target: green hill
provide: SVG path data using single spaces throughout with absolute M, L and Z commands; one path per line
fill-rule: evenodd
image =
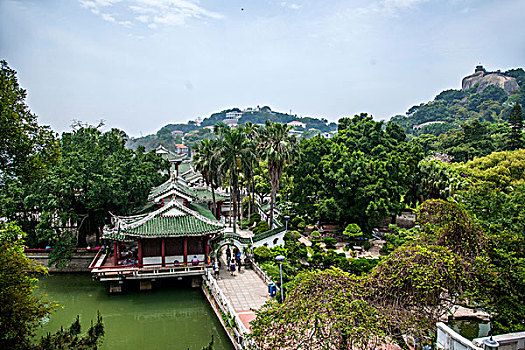
M 516 81 L 519 88 L 509 93 L 495 83 L 482 88 L 477 84 L 467 89 L 452 89 L 441 92 L 432 101 L 411 107 L 405 115 L 397 115 L 391 118 L 390 122 L 395 122 L 404 128 L 407 133 L 416 136 L 426 134 L 438 135 L 458 128 L 462 125 L 473 120 L 495 123 L 506 121 L 512 105 L 517 102 L 525 106 L 525 71 L 520 68 L 501 72 L 492 72 L 484 73 L 488 76 L 498 75 L 502 77 L 508 77 Z M 479 66 L 475 69 L 484 69 Z

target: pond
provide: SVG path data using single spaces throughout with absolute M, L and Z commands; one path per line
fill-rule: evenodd
M 233 347 L 205 297 L 200 289 L 193 289 L 185 283 L 174 281 L 158 286 L 154 290 L 141 292 L 128 285 L 125 293 L 118 295 L 109 295 L 104 283 L 93 281 L 89 274 L 57 274 L 42 278 L 39 283 L 39 293 L 47 293 L 47 298 L 60 304 L 55 314 L 51 316 L 37 332 L 37 336 L 56 331 L 62 326 L 69 327 L 78 313 L 84 331 L 88 330 L 91 320 L 96 320 L 97 310 L 101 312 L 106 332 L 101 349 L 183 349 L 200 350 L 209 343 L 213 334 L 215 350 L 232 350 Z
M 490 330 L 490 322 L 472 319 L 456 319 L 449 321 L 448 325 L 455 331 L 467 339 L 472 340 L 476 338 L 483 337 L 487 336 Z

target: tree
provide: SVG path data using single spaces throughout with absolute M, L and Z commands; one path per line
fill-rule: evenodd
M 523 114 L 520 103 L 515 103 L 510 113 L 508 122 L 510 127 L 509 142 L 509 150 L 515 150 L 521 148 L 523 148 L 524 144 L 523 137 Z
M 26 202 L 26 196 L 32 192 L 31 187 L 41 181 L 48 173 L 53 164 L 59 159 L 60 153 L 59 146 L 54 132 L 48 126 L 40 126 L 37 121 L 37 117 L 31 112 L 25 102 L 26 92 L 19 86 L 16 76 L 16 72 L 10 68 L 5 61 L 0 61 L 0 201 L 0 217 L 5 217 L 11 220 L 16 220 L 26 232 L 34 228 L 30 223 L 35 214 L 33 211 L 34 207 Z
M 263 145 L 262 154 L 268 165 L 268 173 L 270 180 L 272 190 L 271 194 L 270 217 L 270 228 L 273 228 L 273 222 L 275 201 L 281 178 L 284 166 L 292 163 L 295 159 L 297 152 L 296 146 L 297 142 L 296 137 L 290 134 L 291 127 L 280 123 L 274 123 L 267 121 L 261 136 Z
M 0 296 L 0 349 L 27 349 L 36 327 L 41 319 L 50 314 L 52 307 L 50 303 L 43 299 L 34 295 L 37 280 L 34 276 L 46 273 L 46 269 L 33 263 L 24 253 L 24 239 L 25 235 L 16 224 L 0 222 L 0 288 L 2 292 Z
M 131 213 L 134 209 L 146 201 L 151 187 L 160 184 L 165 177 L 158 171 L 168 167 L 168 163 L 152 152 L 144 154 L 144 148 L 140 147 L 135 151 L 126 148 L 127 135 L 120 130 L 115 129 L 102 133 L 97 127 L 78 124 L 72 132 L 63 133 L 60 142 L 62 157 L 49 171 L 45 179 L 34 185 L 25 199 L 29 210 L 37 210 L 39 219 L 30 233 L 30 242 L 31 246 L 52 244 L 55 248 L 66 243 L 73 234 L 73 245 L 85 246 L 87 235 L 95 235 L 97 243 L 109 212 L 119 215 Z
M 217 131 L 221 137 L 219 140 L 220 154 L 220 162 L 219 169 L 220 171 L 228 174 L 230 186 L 231 186 L 231 198 L 233 206 L 234 223 L 234 232 L 236 232 L 237 218 L 239 211 L 239 199 L 240 195 L 239 190 L 239 176 L 241 173 L 243 168 L 249 167 L 255 156 L 253 149 L 242 129 L 231 130 L 229 127 L 216 127 Z
M 0 66 L 0 109 L 0 189 L 4 187 L 9 180 L 17 180 L 22 183 L 32 182 L 42 177 L 48 166 L 59 156 L 55 135 L 50 128 L 38 125 L 37 118 L 29 109 L 25 103 L 26 91 L 19 87 L 15 71 L 9 68 L 6 61 L 1 60 Z
M 201 172 L 207 185 L 211 187 L 213 202 L 213 211 L 215 216 L 218 217 L 216 201 L 215 195 L 215 191 L 221 183 L 221 175 L 219 171 L 220 154 L 219 143 L 215 138 L 214 140 L 202 140 L 196 151 L 193 161 L 197 170 Z
M 353 223 L 348 225 L 347 225 L 343 233 L 344 235 L 345 236 L 351 239 L 354 239 L 362 236 L 363 234 L 362 230 L 361 229 L 357 224 Z

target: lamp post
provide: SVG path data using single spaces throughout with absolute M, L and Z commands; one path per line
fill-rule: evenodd
M 489 339 L 487 339 L 483 340 L 484 348 L 486 350 L 498 350 L 499 346 L 499 343 L 495 340 L 493 339 L 492 334 Z
M 284 217 L 285 221 L 285 232 L 287 232 L 287 227 L 288 221 L 290 218 L 290 216 L 289 215 L 285 215 Z
M 285 259 L 286 258 L 282 255 L 279 255 L 275 258 L 278 263 L 279 261 L 280 269 L 280 283 L 281 291 L 282 303 L 284 303 L 284 291 L 283 282 L 282 267 L 282 263 Z

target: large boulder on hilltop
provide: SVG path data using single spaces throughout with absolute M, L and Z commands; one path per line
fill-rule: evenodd
M 477 92 L 481 92 L 483 90 L 487 87 L 493 85 L 497 86 L 501 88 L 509 95 L 519 89 L 519 86 L 515 78 L 506 76 L 498 71 L 499 72 L 488 72 L 481 66 L 477 66 L 473 74 L 463 78 L 462 83 L 462 89 L 467 90 L 473 87 L 477 84 Z

